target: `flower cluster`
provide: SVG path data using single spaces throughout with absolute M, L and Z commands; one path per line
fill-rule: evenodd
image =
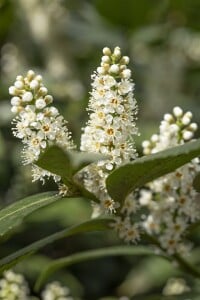
M 70 291 L 68 287 L 64 287 L 58 282 L 55 282 L 48 284 L 45 289 L 42 293 L 42 300 L 73 300 L 73 299 L 70 295 Z
M 163 121 L 161 122 L 159 135 L 157 134 L 152 135 L 150 141 L 145 141 L 142 143 L 143 151 L 145 155 L 158 152 L 168 148 L 182 144 L 193 139 L 194 133 L 197 129 L 197 124 L 192 122 L 192 113 L 189 111 L 183 114 L 183 110 L 179 107 L 174 107 L 172 115 L 168 113 L 164 115 Z
M 71 294 L 70 290 L 67 286 L 63 286 L 60 282 L 56 281 L 50 283 L 46 285 L 40 296 L 36 297 L 30 295 L 28 284 L 25 279 L 23 275 L 14 273 L 12 270 L 8 270 L 3 273 L 3 277 L 0 281 L 0 300 L 30 300 L 34 299 L 49 300 L 74 300 L 74 297 L 69 294 Z M 119 300 L 127 300 L 130 298 L 123 296 L 125 297 L 120 297 Z
M 105 185 L 105 181 L 106 177 L 113 168 L 120 165 L 125 162 L 135 159 L 136 153 L 133 140 L 133 136 L 139 133 L 135 123 L 137 111 L 137 105 L 133 95 L 134 85 L 130 78 L 132 73 L 128 68 L 129 58 L 126 56 L 122 56 L 120 48 L 116 47 L 113 52 L 107 47 L 103 49 L 103 55 L 101 61 L 101 65 L 92 76 L 92 90 L 88 110 L 90 111 L 89 120 L 85 128 L 81 137 L 81 145 L 80 149 L 84 151 L 100 153 L 109 157 L 109 159 L 100 161 L 96 164 L 87 168 L 85 183 L 86 187 L 100 199 L 104 208 L 113 209 L 113 201 L 108 195 Z
M 0 281 L 0 299 L 5 300 L 31 300 L 32 298 L 30 294 L 28 284 L 25 279 L 21 274 L 17 274 L 12 271 L 13 270 L 9 270 L 4 272 L 4 276 Z M 68 287 L 66 287 L 62 286 L 59 282 L 54 282 L 47 284 L 47 285 L 41 295 L 41 300 L 73 300 L 74 298 L 70 295 L 70 291 Z
M 117 232 L 119 237 L 128 243 L 137 243 L 140 239 L 140 223 L 135 221 L 134 217 L 136 213 L 139 209 L 139 206 L 134 194 L 130 194 L 125 200 L 125 201 L 117 216 L 115 217 L 115 221 L 112 225 L 112 226 L 116 231 Z
M 197 193 L 193 187 L 193 181 L 196 175 L 200 170 L 200 162 L 198 158 L 178 169 L 174 172 L 157 179 L 150 183 L 136 195 L 132 195 L 127 198 L 117 217 L 113 226 L 117 231 L 120 237 L 126 241 L 131 242 L 137 242 L 140 237 L 140 233 L 144 231 L 148 234 L 156 236 L 162 248 L 170 254 L 180 251 L 187 251 L 189 245 L 183 242 L 184 235 L 188 226 L 199 219 L 199 213 L 200 205 L 197 197 Z M 176 146 L 192 139 L 195 131 L 197 130 L 197 124 L 192 122 L 192 113 L 188 111 L 185 114 L 180 107 L 175 107 L 172 114 L 164 114 L 164 120 L 161 122 L 159 134 L 154 134 L 149 141 L 143 141 L 144 154 L 146 155 L 164 150 L 168 148 Z M 144 211 L 148 212 L 144 216 Z
M 136 100 L 134 99 L 133 94 L 134 85 L 130 79 L 131 75 L 131 71 L 126 67 L 130 59 L 126 56 L 122 56 L 119 46 L 113 50 L 113 54 L 109 48 L 104 48 L 103 51 L 104 56 L 102 58 L 101 67 L 98 67 L 96 72 L 92 75 L 92 90 L 88 109 L 90 112 L 89 120 L 81 137 L 81 151 L 95 152 L 107 155 L 111 158 L 110 159 L 99 163 L 101 166 L 105 166 L 105 169 L 109 171 L 123 162 L 132 159 L 136 158 L 136 152 L 133 141 L 133 136 L 138 133 L 135 123 L 137 108 Z
M 149 213 L 143 223 L 143 228 L 150 234 L 156 235 L 163 249 L 167 250 L 170 255 L 178 251 L 183 251 L 187 248 L 185 243 L 183 243 L 183 238 L 189 225 L 199 219 L 199 213 L 200 205 L 196 195 L 198 195 L 192 184 L 196 174 L 200 171 L 199 159 L 197 158 L 178 169 L 174 172 L 155 180 L 147 185 L 147 189 L 141 191 L 141 193 L 139 201 L 141 206 L 148 208 Z M 173 114 L 165 114 L 160 126 L 160 132 L 156 135 L 154 134 L 149 141 L 143 141 L 144 154 L 154 153 L 186 142 L 192 139 L 195 131 L 197 130 L 197 124 L 192 122 L 192 113 L 189 111 L 184 114 L 180 107 L 175 107 L 173 110 Z
M 0 280 L 0 299 L 5 300 L 26 300 L 30 299 L 29 296 L 29 289 L 27 284 L 23 276 L 19 274 L 15 274 L 13 271 L 9 270 L 9 271 L 4 272 L 4 278 Z
M 37 75 L 30 69 L 25 77 L 21 76 L 17 76 L 14 85 L 9 88 L 9 92 L 12 96 L 11 103 L 12 107 L 11 111 L 17 115 L 13 122 L 15 126 L 13 129 L 13 133 L 17 138 L 21 139 L 24 145 L 23 156 L 24 160 L 24 164 L 33 164 L 33 180 L 39 179 L 43 181 L 45 176 L 51 176 L 52 174 L 34 165 L 34 163 L 39 157 L 42 151 L 52 144 L 56 144 L 65 149 L 71 149 L 74 147 L 71 139 L 71 135 L 68 130 L 67 123 L 55 107 L 51 105 L 53 101 L 53 97 L 48 94 L 48 89 L 42 84 L 42 75 Z M 58 176 L 54 176 L 55 181 L 57 182 L 61 179 Z
M 80 150 L 105 155 L 105 159 L 89 165 L 78 173 L 77 178 L 85 187 L 99 199 L 101 204 L 93 206 L 93 217 L 103 213 L 112 213 L 118 211 L 113 225 L 121 238 L 128 242 L 138 242 L 142 231 L 155 236 L 158 240 L 162 248 L 171 254 L 186 249 L 186 245 L 183 240 L 187 228 L 199 219 L 199 211 L 200 205 L 197 199 L 197 193 L 194 189 L 192 184 L 196 175 L 200 170 L 200 162 L 198 158 L 194 159 L 174 172 L 155 180 L 147 185 L 140 191 L 136 191 L 127 197 L 122 207 L 109 196 L 106 187 L 106 179 L 112 170 L 123 164 L 134 160 L 137 156 L 133 138 L 138 132 L 136 121 L 138 108 L 134 95 L 134 84 L 131 79 L 131 72 L 128 66 L 129 58 L 122 55 L 119 47 L 115 47 L 113 52 L 107 47 L 103 49 L 103 54 L 100 65 L 92 76 L 92 89 L 88 107 L 89 119 L 82 132 Z M 44 176 L 53 176 L 56 182 L 60 182 L 60 177 L 41 169 L 34 164 L 44 150 L 51 145 L 55 144 L 65 149 L 74 149 L 73 143 L 65 121 L 56 108 L 52 105 L 53 99 L 42 82 L 42 77 L 29 70 L 26 76 L 17 76 L 14 86 L 10 87 L 9 91 L 11 95 L 12 112 L 17 115 L 13 122 L 13 134 L 23 142 L 24 146 L 23 155 L 25 164 L 33 164 L 33 179 L 44 180 Z M 197 124 L 192 122 L 192 115 L 190 111 L 184 113 L 180 107 L 175 107 L 172 114 L 165 114 L 160 126 L 159 133 L 152 135 L 151 139 L 142 143 L 144 155 L 151 154 L 182 144 L 193 139 L 194 133 L 197 129 Z M 69 188 L 59 183 L 61 194 L 66 194 Z

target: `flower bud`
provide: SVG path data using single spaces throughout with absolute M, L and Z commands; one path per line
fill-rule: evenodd
M 10 86 L 9 89 L 9 94 L 12 95 L 17 95 L 17 91 L 18 91 L 16 87 L 14 86 Z
M 186 130 L 184 131 L 183 132 L 183 139 L 185 140 L 189 140 L 193 138 L 193 132 Z
M 16 80 L 14 84 L 17 89 L 21 89 L 25 86 L 24 85 L 23 81 L 17 80 L 17 82 Z
M 106 63 L 110 63 L 110 57 L 106 55 L 104 56 L 103 56 L 101 60 L 102 60 L 102 62 Z
M 27 77 L 30 82 L 34 77 L 35 75 L 35 72 L 31 70 L 30 69 L 27 73 Z
M 119 59 L 121 56 L 121 51 L 119 47 L 115 47 L 114 50 L 113 55 L 115 59 Z
M 46 101 L 45 103 L 44 99 L 40 98 L 42 99 L 37 99 L 35 103 L 36 108 L 39 109 L 43 109 L 46 105 Z
M 111 48 L 105 47 L 103 49 L 103 54 L 107 56 L 110 56 L 112 53 L 110 49 Z
M 178 107 L 174 107 L 173 112 L 176 117 L 181 117 L 183 115 L 183 111 L 180 107 L 176 106 Z
M 46 87 L 42 87 L 40 88 L 38 93 L 40 94 L 38 95 L 45 96 L 46 96 L 48 92 L 48 91 Z
M 109 73 L 114 73 L 115 74 L 119 73 L 119 66 L 116 64 L 115 64 L 111 65 L 111 67 L 109 69 Z
M 32 80 L 30 83 L 30 88 L 33 89 L 37 89 L 39 87 L 39 83 L 38 80 Z
M 127 56 L 123 56 L 120 62 L 123 64 L 128 65 L 129 64 L 130 58 Z
M 172 123 L 174 120 L 173 116 L 170 114 L 165 114 L 164 116 L 164 120 L 169 123 Z
M 30 92 L 25 92 L 23 96 L 22 97 L 22 101 L 25 102 L 31 102 L 33 98 L 33 94 Z
M 198 129 L 198 125 L 196 123 L 192 123 L 190 124 L 188 129 L 194 132 Z

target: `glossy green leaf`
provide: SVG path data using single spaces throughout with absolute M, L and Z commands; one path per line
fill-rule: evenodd
M 61 176 L 62 179 L 64 183 L 68 185 L 71 180 L 72 176 L 72 167 L 69 156 L 64 150 L 57 146 L 54 146 L 47 148 L 47 150 L 43 153 L 42 154 L 36 163 L 38 166 L 54 174 Z
M 113 247 L 97 249 L 78 253 L 59 259 L 55 260 L 51 263 L 49 264 L 47 268 L 42 271 L 36 283 L 36 290 L 39 290 L 40 288 L 48 277 L 53 273 L 60 269 L 71 265 L 74 264 L 85 261 L 92 260 L 104 257 L 112 256 L 129 255 L 133 256 L 140 255 L 157 255 L 153 250 L 147 247 L 141 246 L 113 246 Z M 167 257 L 160 255 L 162 257 L 166 259 L 168 259 Z
M 55 233 L 35 242 L 27 246 L 8 256 L 1 259 L 0 262 L 0 273 L 1 273 L 5 270 L 10 268 L 15 265 L 22 260 L 26 258 L 30 255 L 34 253 L 43 247 L 56 241 L 60 239 L 80 233 L 88 232 L 93 231 L 99 231 L 111 229 L 110 225 L 111 219 L 94 219 L 80 224 L 63 230 Z
M 74 151 L 70 150 L 71 151 L 65 151 L 61 148 L 55 145 L 50 147 L 40 156 L 40 157 L 36 163 L 38 166 L 55 174 L 61 176 L 63 182 L 67 184 L 72 181 L 72 176 L 81 169 L 90 164 L 106 158 L 106 157 L 100 154 L 91 153 Z
M 6 207 L 0 211 L 0 235 L 1 237 L 8 233 L 11 230 L 22 222 L 23 218 L 27 216 L 36 210 L 60 199 L 61 197 L 56 194 L 56 192 L 47 192 L 45 193 L 37 194 L 33 196 L 27 197 L 12 204 Z
M 196 140 L 198 141 L 191 142 L 159 152 L 160 153 L 153 154 L 139 158 L 132 162 L 122 166 L 117 169 L 111 173 L 108 177 L 106 181 L 107 187 L 109 193 L 113 199 L 119 202 L 123 202 L 127 195 L 131 193 L 134 189 L 138 188 L 155 179 L 168 173 L 172 172 L 183 165 L 189 162 L 194 158 L 200 155 L 200 139 Z
M 200 173 L 198 173 L 194 179 L 193 184 L 193 186 L 197 192 L 200 192 Z

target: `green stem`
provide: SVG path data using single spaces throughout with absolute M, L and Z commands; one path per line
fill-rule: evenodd
M 173 256 L 178 263 L 181 268 L 185 271 L 191 275 L 196 278 L 200 278 L 200 271 L 197 269 L 191 264 L 185 260 L 182 256 L 177 253 L 176 252 Z

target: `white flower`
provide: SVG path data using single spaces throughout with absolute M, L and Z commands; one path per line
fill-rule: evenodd
M 159 240 L 161 244 L 162 247 L 171 255 L 177 252 L 180 243 L 179 238 L 175 237 L 176 236 L 171 236 L 168 234 L 162 234 L 162 235 Z
M 111 225 L 117 232 L 120 238 L 124 240 L 125 242 L 130 243 L 137 243 L 140 239 L 140 231 L 139 226 L 137 223 L 133 224 L 132 223 L 129 217 L 122 218 L 121 216 L 116 216 L 115 219 L 114 223 L 111 224 Z
M 22 140 L 24 145 L 23 156 L 23 160 L 25 164 L 33 164 L 38 159 L 40 154 L 49 146 L 55 143 L 65 149 L 70 149 L 74 148 L 73 142 L 71 140 L 71 135 L 68 130 L 66 125 L 67 123 L 54 106 L 48 106 L 53 102 L 53 97 L 48 94 L 48 90 L 43 84 L 41 75 L 37 75 L 30 69 L 25 77 L 21 76 L 17 76 L 15 86 L 10 87 L 9 91 L 14 97 L 11 98 L 12 111 L 18 114 L 13 121 L 14 126 L 13 131 L 14 136 Z M 51 173 L 34 166 L 33 169 L 33 180 L 39 179 L 43 182 L 45 177 L 53 176 L 54 180 L 58 182 L 58 177 Z
M 144 222 L 142 224 L 145 229 L 147 232 L 147 233 L 151 234 L 158 233 L 160 230 L 160 222 L 159 218 L 157 218 L 152 215 L 148 215 L 148 216 Z
M 81 138 L 81 151 L 91 151 L 100 152 L 102 148 L 105 154 L 105 148 L 107 148 L 107 153 L 111 154 L 116 147 L 120 150 L 118 155 L 123 159 L 121 149 L 119 145 L 123 144 L 129 147 L 128 140 L 134 135 L 138 133 L 135 124 L 135 115 L 137 111 L 137 105 L 133 97 L 133 83 L 129 80 L 118 79 L 108 74 L 102 75 L 94 74 L 93 79 L 93 87 L 89 104 L 89 110 L 91 111 L 90 118 L 86 127 L 85 128 Z M 129 159 L 134 159 L 136 155 L 135 150 L 131 146 L 129 155 Z M 120 61 L 115 60 L 117 62 L 110 65 L 115 68 L 120 65 Z M 117 54 L 121 50 L 117 47 Z M 115 49 L 113 54 L 110 52 L 115 58 Z M 121 73 L 118 70 L 120 78 Z
M 136 212 L 138 209 L 138 204 L 133 194 L 129 194 L 131 195 L 128 195 L 124 202 L 122 209 L 121 207 L 121 212 L 122 214 L 126 214 L 126 216 L 130 216 L 132 214 L 136 213 Z
M 90 111 L 89 120 L 83 131 L 81 138 L 81 144 L 80 149 L 84 151 L 100 153 L 108 156 L 109 160 L 98 161 L 96 168 L 96 174 L 94 178 L 95 169 L 94 166 L 88 167 L 86 171 L 88 174 L 84 184 L 100 199 L 102 205 L 106 211 L 109 206 L 107 200 L 114 203 L 107 194 L 105 186 L 105 181 L 107 174 L 117 166 L 122 164 L 123 162 L 133 160 L 136 156 L 136 152 L 133 141 L 133 136 L 138 134 L 135 123 L 137 111 L 137 105 L 133 93 L 134 85 L 129 78 L 131 72 L 127 67 L 129 60 L 127 56 L 122 57 L 120 48 L 116 47 L 113 52 L 107 47 L 103 49 L 103 55 L 101 65 L 92 76 L 92 89 L 88 109 Z M 109 208 L 112 212 L 115 206 L 113 203 Z M 103 171 L 103 177 L 98 175 Z M 88 181 L 92 180 L 93 184 Z M 89 174 L 93 174 L 92 178 Z M 94 182 L 98 185 L 96 186 Z
M 150 203 L 152 199 L 152 193 L 151 191 L 142 189 L 140 192 L 140 195 L 139 202 L 141 206 L 148 206 Z
M 11 300 L 29 300 L 30 298 L 29 293 L 29 289 L 27 284 L 23 276 L 19 274 L 17 274 L 10 270 L 4 272 L 4 278 L 0 280 L 0 299 Z
M 42 293 L 42 300 L 73 300 L 73 299 L 70 295 L 70 291 L 68 287 L 66 287 L 62 286 L 59 282 L 53 282 L 49 284 L 45 287 L 45 289 Z
M 166 175 L 148 184 L 149 191 L 147 193 L 147 198 L 145 194 L 146 190 L 141 192 L 139 201 L 141 205 L 146 205 L 149 211 L 149 214 L 143 224 L 146 231 L 150 234 L 155 234 L 162 246 L 168 253 L 173 254 L 181 248 L 183 248 L 183 237 L 189 225 L 199 220 L 200 216 L 199 212 L 200 208 L 200 204 L 197 198 L 197 193 L 193 187 L 193 180 L 195 176 L 200 170 L 200 160 L 197 158 L 189 163 L 179 168 L 174 172 Z M 191 123 L 192 119 L 192 113 L 188 112 L 184 113 L 180 107 L 175 107 L 173 110 L 173 114 L 165 114 L 164 119 L 161 123 L 159 134 L 153 135 L 149 141 L 144 141 L 142 145 L 144 149 L 144 154 L 156 153 L 165 149 L 182 144 L 193 138 L 194 133 L 197 129 L 197 123 Z

